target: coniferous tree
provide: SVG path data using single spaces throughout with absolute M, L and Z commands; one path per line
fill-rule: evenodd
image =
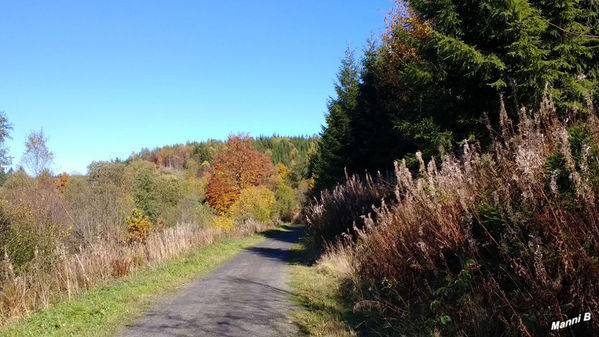
M 329 99 L 328 110 L 328 114 L 326 117 L 326 124 L 323 128 L 319 145 L 311 167 L 311 173 L 316 182 L 315 187 L 316 192 L 326 188 L 330 188 L 343 178 L 345 168 L 349 163 L 351 138 L 350 121 L 356 107 L 356 101 L 358 93 L 359 81 L 359 70 L 354 59 L 353 52 L 348 48 L 345 59 L 342 62 L 335 86 L 337 97 Z
M 371 43 L 364 56 L 359 78 L 355 78 L 355 99 L 349 109 L 342 99 L 331 100 L 319 150 L 311 164 L 316 190 L 331 187 L 342 177 L 344 166 L 351 173 L 384 171 L 392 168 L 393 161 L 405 158 L 415 164 L 414 153 L 421 150 L 426 159 L 452 149 L 462 140 L 480 141 L 484 146 L 489 139 L 485 114 L 493 124 L 498 122 L 499 101 L 502 96 L 509 114 L 516 118 L 521 106 L 535 111 L 546 89 L 551 94 L 561 111 L 584 111 L 585 100 L 591 96 L 595 105 L 599 104 L 599 40 L 598 5 L 592 0 L 523 0 L 505 1 L 483 0 L 399 0 L 397 9 L 389 18 L 386 32 L 380 45 Z
M 536 108 L 547 85 L 556 102 L 564 108 L 581 108 L 581 103 L 597 84 L 590 76 L 596 65 L 591 62 L 596 39 L 591 36 L 593 22 L 597 9 L 581 1 L 525 0 L 499 2 L 490 0 L 451 1 L 441 0 L 408 0 L 416 15 L 430 23 L 431 33 L 419 41 L 417 54 L 436 70 L 429 73 L 431 81 L 438 83 L 446 108 L 429 112 L 444 127 L 455 125 L 454 129 L 460 137 L 466 136 L 462 130 L 475 134 L 485 129 L 480 124 L 483 113 L 497 113 L 497 98 L 499 93 L 505 94 L 509 110 L 515 114 L 520 107 Z M 452 116 L 455 122 L 448 121 L 441 116 Z
M 555 81 L 553 94 L 558 103 L 567 108 L 582 108 L 583 97 L 596 82 L 590 74 L 597 65 L 592 62 L 593 56 L 593 50 L 598 48 L 597 37 L 592 37 L 593 23 L 596 19 L 597 11 L 594 2 L 588 3 L 583 1 L 531 0 L 532 4 L 541 10 L 543 17 L 547 24 L 547 28 L 542 37 L 542 41 L 550 51 L 549 58 L 556 60 L 558 78 Z

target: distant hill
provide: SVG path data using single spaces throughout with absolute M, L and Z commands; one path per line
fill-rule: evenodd
M 189 142 L 185 144 L 181 144 L 167 145 L 150 150 L 146 148 L 142 149 L 139 153 L 135 153 L 129 157 L 129 161 L 136 158 L 142 159 L 163 167 L 178 170 L 186 169 L 191 167 L 206 166 L 211 163 L 218 151 L 223 148 L 225 142 L 220 140 L 209 140 L 201 142 Z M 296 176 L 298 180 L 307 176 L 310 155 L 315 151 L 318 140 L 318 136 L 295 136 L 289 137 L 274 135 L 272 136 L 261 136 L 254 138 L 254 145 L 255 149 L 269 156 L 274 165 L 282 164 L 291 169 L 291 173 Z

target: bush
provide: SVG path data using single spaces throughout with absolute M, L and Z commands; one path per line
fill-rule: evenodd
M 154 165 L 148 162 L 137 160 L 132 162 L 127 166 L 126 171 L 128 181 L 130 181 L 131 193 L 135 201 L 136 207 L 140 209 L 148 216 L 151 221 L 155 222 L 158 218 L 163 216 L 169 211 L 176 207 L 185 194 L 185 185 L 183 180 L 176 175 L 159 169 Z
M 275 198 L 274 211 L 282 220 L 289 221 L 293 218 L 296 213 L 298 209 L 297 191 L 296 191 L 290 186 L 286 184 L 282 184 L 277 187 L 275 194 Z
M 0 247 L 13 266 L 19 270 L 27 266 L 28 263 L 37 257 L 49 262 L 47 259 L 53 255 L 55 250 L 59 243 L 58 229 L 51 225 L 43 227 L 38 227 L 39 221 L 36 215 L 26 204 L 22 203 L 15 205 L 11 205 L 3 199 L 0 203 Z
M 232 219 L 226 216 L 217 216 L 212 219 L 212 226 L 220 229 L 227 230 L 233 229 L 235 225 Z
M 36 257 L 45 260 L 53 256 L 56 248 L 64 237 L 69 233 L 70 219 L 65 209 L 65 203 L 56 188 L 54 179 L 45 173 L 36 178 L 29 177 L 21 171 L 9 177 L 0 192 L 0 247 L 2 254 L 6 253 L 12 264 L 18 268 L 24 267 Z
M 242 190 L 238 200 L 232 205 L 229 211 L 230 217 L 238 224 L 242 223 L 249 219 L 253 219 L 263 223 L 268 223 L 272 222 L 275 212 L 274 208 L 275 200 L 275 196 L 273 192 L 264 186 L 259 186 L 255 187 L 250 187 Z
M 178 223 L 181 224 L 186 223 L 200 225 L 208 225 L 212 222 L 212 218 L 218 213 L 208 205 L 200 202 L 197 196 L 192 195 L 188 195 L 181 200 L 176 207 L 165 213 L 164 214 L 164 218 L 166 223 L 172 226 Z
M 137 242 L 145 243 L 153 227 L 152 223 L 147 216 L 143 215 L 142 211 L 138 209 L 133 209 L 130 216 L 126 217 L 127 231 L 127 238 L 130 243 Z

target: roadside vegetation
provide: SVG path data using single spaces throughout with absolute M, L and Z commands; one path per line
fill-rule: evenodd
M 50 169 L 54 154 L 46 147 L 46 136 L 40 131 L 31 133 L 26 142 L 26 150 L 18 170 L 2 171 L 0 193 L 0 326 L 47 307 L 59 300 L 71 299 L 81 292 L 114 279 L 120 279 L 147 265 L 156 266 L 175 257 L 179 257 L 201 246 L 207 246 L 226 238 L 247 236 L 273 227 L 282 220 L 294 219 L 310 183 L 306 178 L 309 152 L 313 151 L 315 138 L 260 137 L 257 141 L 245 135 L 231 136 L 226 142 L 212 141 L 165 147 L 153 150 L 143 150 L 124 161 L 96 162 L 90 164 L 86 175 L 53 174 Z M 11 126 L 5 115 L 0 114 L 0 141 L 8 136 Z M 5 166 L 9 161 L 4 150 L 2 162 Z
M 265 235 L 257 234 L 252 236 L 224 239 L 209 245 L 194 249 L 178 258 L 170 259 L 154 266 L 143 267 L 122 278 L 108 282 L 100 282 L 95 286 L 68 299 L 63 297 L 54 301 L 49 308 L 35 313 L 14 323 L 0 328 L 0 335 L 9 337 L 35 336 L 111 336 L 122 328 L 163 296 L 196 278 L 200 277 L 237 254 L 243 249 L 254 245 L 265 239 Z
M 297 306 L 297 310 L 292 313 L 294 323 L 299 327 L 299 336 L 328 336 L 335 337 L 356 336 L 351 327 L 352 323 L 344 321 L 352 316 L 350 302 L 345 296 L 341 288 L 343 280 L 339 275 L 323 268 L 317 263 L 318 253 L 317 248 L 305 238 L 293 247 L 291 260 L 289 284 L 293 290 L 293 299 Z
M 311 201 L 303 210 L 310 240 L 324 251 L 315 265 L 337 278 L 330 289 L 339 289 L 352 312 L 368 318 L 357 323 L 346 321 L 359 335 L 369 333 L 393 336 L 592 336 L 599 332 L 599 320 L 595 319 L 551 332 L 552 323 L 599 310 L 599 232 L 597 227 L 599 187 L 599 121 L 596 110 L 599 67 L 599 10 L 594 2 L 582 1 L 436 1 L 402 0 L 388 18 L 386 31 L 380 42 L 372 42 L 358 65 L 351 50 L 343 62 L 319 146 L 310 166 L 315 183 Z M 315 293 L 321 288 L 315 277 L 312 288 Z M 319 312 L 328 305 L 320 303 L 315 310 Z
M 145 282 L 147 267 L 168 268 L 182 262 L 170 259 L 205 246 L 207 255 L 226 238 L 247 236 L 281 222 L 295 220 L 307 223 L 307 241 L 297 248 L 291 282 L 301 309 L 294 317 L 303 334 L 321 336 L 384 335 L 393 336 L 599 336 L 598 318 L 553 332 L 552 323 L 599 310 L 599 115 L 599 6 L 592 0 L 518 0 L 512 1 L 404 0 L 388 15 L 384 35 L 369 42 L 361 57 L 349 48 L 339 70 L 335 96 L 329 100 L 326 122 L 320 137 L 265 137 L 231 136 L 226 142 L 208 141 L 141 150 L 126 160 L 91 163 L 86 176 L 55 175 L 48 169 L 53 157 L 42 131 L 30 133 L 22 160 L 25 168 L 0 174 L 0 326 L 37 311 L 22 328 L 49 329 L 46 313 L 62 310 L 60 305 L 38 312 L 51 304 L 95 296 L 105 284 L 118 295 L 122 282 Z M 10 122 L 0 113 L 0 145 L 10 132 Z M 0 167 L 9 164 L 5 149 L 0 147 Z M 119 306 L 110 316 L 130 310 Z M 184 265 L 180 275 L 192 275 Z M 153 286 L 139 291 L 150 294 Z

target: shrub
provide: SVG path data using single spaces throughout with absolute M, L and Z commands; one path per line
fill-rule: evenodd
M 74 226 L 71 245 L 75 247 L 90 245 L 99 238 L 124 240 L 123 219 L 130 214 L 131 209 L 135 207 L 134 199 L 130 192 L 126 174 L 126 165 L 122 163 L 94 162 L 88 166 L 88 176 L 74 176 L 70 177 L 65 191 L 64 198 L 67 204 L 67 209 L 72 219 Z
M 67 173 L 60 173 L 55 179 L 55 181 L 56 187 L 60 195 L 63 195 L 65 193 L 68 182 L 70 177 Z
M 191 174 L 190 171 L 186 171 L 186 177 L 184 182 L 185 188 L 185 193 L 188 195 L 192 195 L 196 196 L 201 200 L 203 200 L 205 196 L 205 193 L 209 179 L 207 175 L 203 175 L 200 179 L 195 174 Z
M 176 208 L 173 208 L 163 214 L 166 224 L 173 225 L 180 223 L 186 223 L 200 225 L 208 225 L 212 223 L 212 219 L 217 213 L 215 210 L 205 203 L 201 203 L 197 196 L 192 195 L 188 195 L 179 202 Z
M 66 243 L 70 249 L 78 249 L 91 244 L 99 239 L 111 239 L 124 240 L 125 231 L 122 225 L 124 218 L 130 214 L 131 209 L 135 207 L 133 198 L 123 185 L 119 186 L 104 182 L 100 183 L 86 176 L 71 176 L 66 187 L 63 198 L 70 219 L 70 223 L 74 226 L 71 235 Z
M 298 209 L 297 191 L 296 191 L 290 186 L 286 184 L 280 184 L 275 191 L 275 196 L 274 213 L 279 216 L 283 220 L 288 221 L 293 218 Z
M 24 267 L 35 257 L 45 260 L 52 257 L 63 236 L 68 233 L 70 219 L 63 200 L 56 189 L 53 178 L 48 174 L 43 173 L 37 178 L 29 177 L 21 171 L 9 177 L 0 192 L 0 247 L 2 254 L 6 253 L 12 264 L 19 268 Z
M 380 176 L 375 179 L 368 175 L 363 179 L 355 175 L 346 179 L 344 183 L 337 185 L 332 191 L 326 190 L 321 191 L 319 199 L 315 200 L 304 209 L 305 220 L 308 225 L 307 232 L 317 243 L 329 243 L 338 240 L 343 233 L 355 238 L 357 234 L 356 230 L 363 228 L 365 224 L 362 216 L 371 213 L 373 206 L 380 206 L 383 201 L 393 197 L 394 190 L 391 183 L 391 177 L 388 182 Z
M 20 270 L 36 257 L 42 258 L 49 262 L 51 262 L 46 259 L 52 256 L 59 242 L 60 237 L 57 235 L 58 229 L 51 225 L 39 227 L 39 220 L 35 213 L 24 202 L 14 205 L 10 204 L 3 199 L 0 203 L 0 246 L 2 252 L 12 265 Z
M 242 223 L 250 218 L 263 223 L 269 223 L 273 220 L 274 212 L 275 197 L 274 193 L 264 186 L 258 186 L 256 187 L 250 187 L 242 190 L 238 200 L 231 206 L 229 213 L 231 217 L 238 224 Z
M 212 226 L 220 229 L 227 230 L 233 229 L 235 225 L 232 219 L 226 216 L 217 216 L 212 219 Z
M 133 209 L 130 216 L 126 217 L 127 231 L 127 238 L 130 243 L 135 242 L 140 242 L 145 243 L 152 229 L 153 225 L 147 216 L 143 215 L 142 211 L 138 209 Z
M 131 193 L 135 201 L 136 207 L 140 209 L 154 222 L 160 217 L 176 207 L 185 194 L 185 184 L 182 178 L 170 172 L 161 170 L 151 163 L 139 160 L 130 163 L 126 169 L 126 175 L 127 179 L 130 183 Z

